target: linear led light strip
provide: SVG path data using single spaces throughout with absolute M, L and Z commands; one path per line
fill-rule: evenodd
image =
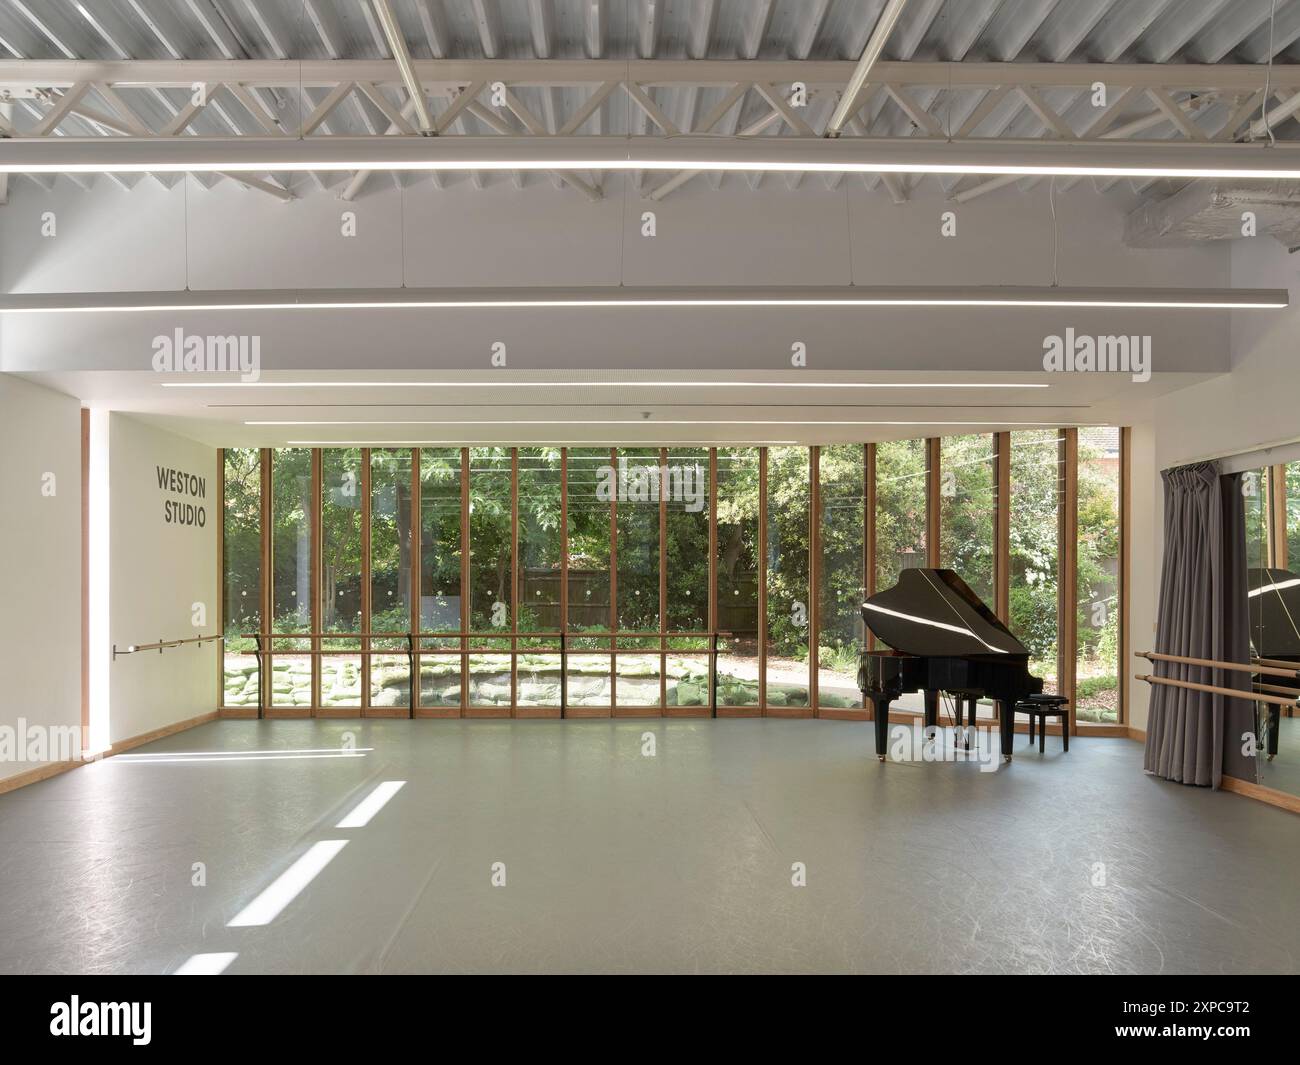
M 224 138 L 156 137 L 10 138 L 0 159 L 0 173 L 201 172 L 398 170 L 409 171 L 687 171 L 960 174 L 1283 180 L 1300 178 L 1300 153 L 1287 144 L 1168 142 L 1069 142 L 1022 139 L 975 139 L 952 142 L 926 138 L 664 137 L 526 137 L 516 136 Z
M 953 286 L 923 287 L 884 286 L 700 288 L 603 286 L 586 288 L 440 289 L 342 289 L 166 291 L 70 293 L 35 293 L 0 295 L 0 313 L 125 313 L 203 311 L 422 309 L 465 310 L 546 309 L 729 308 L 994 307 L 1188 309 L 1268 309 L 1288 306 L 1288 292 L 1278 289 L 1214 289 L 1139 287 Z
M 797 388 L 936 389 L 1044 389 L 1052 387 L 1047 383 L 947 382 L 893 382 L 881 383 L 859 382 L 703 381 L 562 381 L 539 380 L 535 381 L 485 381 L 463 382 L 419 381 L 366 381 L 242 382 L 238 381 L 160 382 L 163 388 L 469 388 L 519 388 L 541 386 L 556 388 L 613 387 L 618 388 L 641 387 L 672 388 L 753 388 L 758 387 Z
M 243 422 L 244 426 L 261 427 L 460 426 L 545 425 L 596 426 L 643 426 L 718 425 L 745 426 L 786 425 L 849 426 L 966 426 L 1009 425 L 1044 427 L 1069 427 L 1074 424 L 1058 421 L 1008 421 L 1001 419 L 988 419 L 975 421 L 913 420 L 828 420 L 815 418 L 790 420 L 775 419 L 759 420 L 692 419 L 594 420 L 557 419 L 535 420 L 398 420 L 386 421 L 364 420 L 253 420 Z

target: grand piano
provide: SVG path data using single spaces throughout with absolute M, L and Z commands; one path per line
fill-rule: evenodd
M 958 696 L 957 723 L 960 727 L 962 700 L 967 707 L 968 725 L 974 727 L 977 698 L 991 698 L 999 704 L 1003 760 L 1011 759 L 1015 702 L 1043 691 L 1043 681 L 1028 672 L 1029 652 L 952 569 L 916 568 L 903 570 L 895 587 L 867 598 L 861 607 L 865 625 L 887 648 L 863 652 L 857 680 L 865 701 L 870 700 L 874 710 L 876 752 L 881 762 L 885 760 L 889 730 L 889 705 L 905 692 L 924 692 L 924 723 L 927 729 L 938 726 L 939 693 L 946 692 Z
M 1248 587 L 1251 641 L 1255 657 L 1294 664 L 1300 670 L 1300 574 L 1287 570 L 1267 568 L 1253 568 L 1248 571 Z M 1274 704 L 1259 704 L 1267 709 L 1269 716 L 1266 749 L 1269 760 L 1277 755 L 1281 706 Z M 1264 690 L 1277 689 L 1273 694 L 1283 694 L 1283 689 L 1293 692 L 1300 692 L 1300 679 L 1256 674 L 1252 679 L 1267 686 Z

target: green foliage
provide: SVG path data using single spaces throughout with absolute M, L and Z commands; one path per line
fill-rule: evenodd
M 800 447 L 772 447 L 768 454 L 768 629 L 772 655 L 806 661 L 808 651 L 807 612 L 819 610 L 823 667 L 853 673 L 862 636 L 858 609 L 863 593 L 863 447 L 855 444 L 821 448 L 820 585 L 818 604 L 809 603 L 810 497 L 808 450 Z M 409 451 L 376 449 L 371 453 L 373 630 L 406 631 L 413 595 L 460 597 L 461 451 L 431 447 L 420 454 L 421 515 L 411 528 Z M 1051 663 L 1056 656 L 1059 470 L 1055 431 L 1013 433 L 1010 625 L 1038 661 Z M 991 600 L 995 480 L 988 434 L 944 439 L 940 554 L 985 600 Z M 1081 441 L 1077 549 L 1080 657 L 1113 664 L 1118 652 L 1118 620 L 1114 608 L 1096 625 L 1092 605 L 1113 597 L 1118 543 L 1115 472 Z M 561 449 L 536 447 L 518 449 L 519 574 L 532 590 L 516 615 L 522 631 L 559 629 L 558 580 L 561 544 Z M 493 629 L 493 604 L 512 605 L 511 453 L 509 448 L 475 447 L 470 450 L 471 628 Z M 717 508 L 720 627 L 745 635 L 741 623 L 729 627 L 721 613 L 742 622 L 755 610 L 759 500 L 757 448 L 720 448 L 720 484 L 708 486 Z M 361 499 L 346 492 L 349 472 L 360 482 L 360 449 L 327 449 L 323 454 L 321 630 L 344 633 L 360 628 Z M 877 444 L 876 587 L 889 588 L 906 566 L 925 564 L 926 446 L 920 439 Z M 311 451 L 298 448 L 274 452 L 273 536 L 276 632 L 307 628 L 310 591 L 303 583 L 311 503 Z M 260 547 L 260 462 L 254 448 L 226 451 L 226 632 L 254 631 L 258 623 Z M 658 505 L 628 502 L 617 509 L 618 626 L 629 631 L 659 627 Z M 699 632 L 707 627 L 709 511 L 691 512 L 672 500 L 665 529 L 667 629 Z M 595 498 L 596 470 L 609 459 L 606 449 L 571 449 L 567 540 L 572 569 L 598 599 L 611 554 L 609 507 Z M 571 614 L 568 630 L 598 632 L 609 626 L 592 611 Z M 669 463 L 709 466 L 706 449 L 672 449 Z M 420 587 L 408 588 L 410 551 L 416 534 L 420 545 Z M 630 462 L 657 463 L 656 452 L 632 450 Z

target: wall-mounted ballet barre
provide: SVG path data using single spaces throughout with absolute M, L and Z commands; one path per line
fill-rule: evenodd
M 1266 694 L 1251 690 L 1239 690 L 1167 678 L 1135 673 L 1134 678 L 1149 683 L 1176 687 L 1232 697 L 1254 702 L 1262 702 L 1280 706 L 1300 707 L 1300 697 L 1286 697 Z
M 161 639 L 157 642 L 148 644 L 130 645 L 124 649 L 119 650 L 115 643 L 112 648 L 112 657 L 115 662 L 117 657 L 143 652 L 156 650 L 161 654 L 164 650 L 190 644 L 200 646 L 204 643 L 215 642 L 223 642 L 225 637 L 221 635 L 211 635 L 170 641 Z
M 1300 678 L 1300 668 L 1297 664 L 1274 660 L 1252 659 L 1251 664 L 1246 664 L 1144 651 L 1135 653 L 1135 657 L 1144 658 L 1152 662 L 1163 661 L 1226 670 L 1247 672 L 1295 679 Z
M 1135 674 L 1135 679 L 1152 684 L 1158 684 L 1293 708 L 1300 705 L 1300 694 L 1278 686 L 1256 683 L 1251 690 L 1235 689 L 1145 674 Z M 1300 669 L 1293 664 L 1278 662 L 1274 665 L 1263 665 L 1264 660 L 1254 660 L 1248 664 L 1182 656 L 1147 651 L 1136 652 L 1134 656 L 1155 662 L 1162 661 L 1225 670 L 1286 677 L 1292 679 L 1300 678 Z M 1286 692 L 1290 694 L 1269 694 Z

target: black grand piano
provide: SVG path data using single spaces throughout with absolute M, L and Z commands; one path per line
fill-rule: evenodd
M 969 727 L 975 725 L 976 700 L 981 696 L 998 702 L 1001 727 L 1001 750 L 1006 761 L 1011 757 L 1015 702 L 1043 691 L 1043 680 L 1028 673 L 1029 652 L 952 569 L 916 568 L 903 570 L 895 587 L 867 598 L 861 607 L 865 625 L 888 648 L 863 652 L 857 681 L 865 699 L 873 705 L 877 756 L 884 762 L 889 732 L 888 717 L 890 703 L 906 692 L 924 692 L 924 723 L 927 729 L 937 726 L 939 694 L 947 691 L 966 703 Z M 961 725 L 961 704 L 959 700 L 957 725 Z
M 1251 642 L 1256 657 L 1280 663 L 1294 663 L 1300 670 L 1300 574 L 1287 570 L 1268 568 L 1253 568 L 1248 571 L 1248 586 Z M 1258 704 L 1265 707 L 1269 714 L 1266 745 L 1267 755 L 1270 760 L 1277 755 L 1281 706 L 1274 704 Z M 1254 674 L 1252 680 L 1277 690 L 1272 694 L 1284 694 L 1283 688 L 1300 696 L 1300 679 L 1260 674 Z

